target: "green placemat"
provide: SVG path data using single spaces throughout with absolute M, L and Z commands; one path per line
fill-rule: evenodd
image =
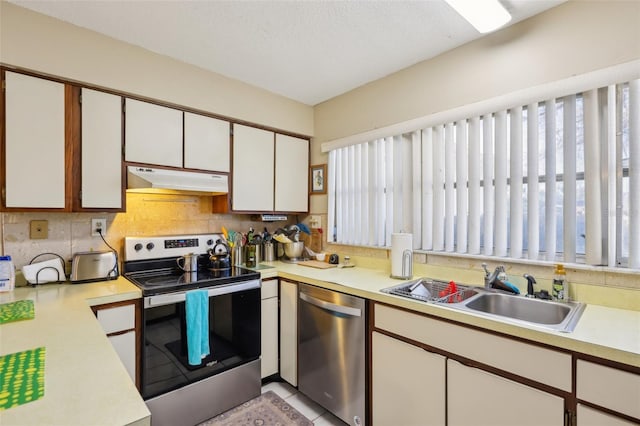
M 40 399 L 44 394 L 45 347 L 38 348 L 6 355 L 0 357 L 0 411 L 5 410 L 17 405 L 20 405 Z
M 32 300 L 23 300 L 4 304 L 0 304 L 0 324 L 8 323 L 15 321 L 31 319 L 35 318 L 34 304 Z

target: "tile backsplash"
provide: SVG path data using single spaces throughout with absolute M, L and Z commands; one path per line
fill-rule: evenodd
M 107 223 L 105 240 L 118 251 L 121 260 L 124 236 L 166 235 L 196 233 L 220 232 L 223 226 L 230 230 L 247 232 L 250 226 L 261 232 L 265 226 L 271 232 L 290 223 L 297 223 L 298 219 L 295 215 L 288 215 L 288 222 L 263 222 L 250 215 L 211 214 L 211 197 L 201 196 L 127 193 L 127 213 L 50 213 L 46 212 L 0 213 L 0 248 L 2 253 L 11 255 L 18 270 L 39 254 L 50 252 L 57 254 L 68 262 L 74 253 L 85 251 L 103 251 L 109 249 L 99 236 L 91 236 L 91 218 L 106 218 Z M 48 239 L 32 240 L 29 235 L 29 228 L 31 220 L 48 220 Z M 45 260 L 49 257 L 43 256 L 36 261 Z

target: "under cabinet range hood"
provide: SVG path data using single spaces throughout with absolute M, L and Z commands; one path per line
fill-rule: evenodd
M 228 193 L 228 176 L 223 174 L 203 173 L 155 168 L 128 166 L 127 181 L 127 191 L 136 192 L 188 193 L 202 195 L 219 195 Z

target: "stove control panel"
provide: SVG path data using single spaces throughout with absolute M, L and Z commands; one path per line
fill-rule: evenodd
M 185 239 L 168 239 L 164 241 L 164 247 L 168 249 L 174 248 L 195 247 L 199 247 L 199 240 L 196 238 L 189 238 Z
M 205 254 L 210 249 L 219 241 L 225 241 L 223 234 L 197 234 L 193 235 L 160 236 L 156 237 L 125 237 L 124 251 L 125 261 L 157 259 L 172 257 L 177 257 L 192 253 L 201 254 Z

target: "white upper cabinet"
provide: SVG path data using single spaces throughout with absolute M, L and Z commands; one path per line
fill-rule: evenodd
M 81 168 L 81 188 L 82 192 L 81 203 L 81 208 L 111 208 L 118 209 L 122 207 L 122 118 L 121 97 L 106 93 L 88 89 L 82 89 Z
M 64 84 L 25 75 L 7 72 L 6 77 L 5 108 L 6 138 L 5 142 L 6 152 L 5 162 L 6 170 L 5 203 L 6 207 L 46 208 L 65 208 L 65 120 L 64 111 L 65 103 Z
M 65 208 L 65 93 L 64 84 L 11 72 L 6 72 L 5 111 L 6 136 L 5 145 L 5 205 L 10 208 Z
M 177 167 L 183 167 L 182 151 L 183 147 L 182 139 L 183 135 L 183 112 L 178 110 L 131 99 L 126 99 L 125 114 L 125 161 Z
M 234 124 L 233 153 L 233 165 L 232 210 L 237 211 L 272 211 L 274 203 L 274 133 L 270 131 Z
M 233 177 L 232 210 L 236 211 L 289 212 L 308 212 L 309 141 L 243 125 L 234 125 L 233 150 Z
M 226 172 L 230 172 L 230 123 L 226 121 L 191 113 L 185 112 L 184 119 L 184 167 L 211 171 Z
M 307 140 L 279 134 L 276 134 L 275 157 L 275 202 L 274 211 L 304 212 L 308 211 L 309 164 L 309 141 Z

